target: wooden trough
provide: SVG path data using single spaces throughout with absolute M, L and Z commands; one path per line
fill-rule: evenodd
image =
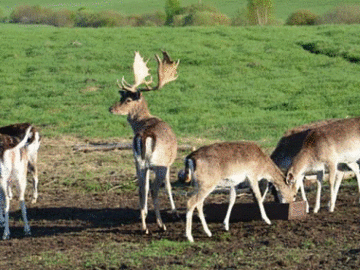
M 270 220 L 300 220 L 306 218 L 306 205 L 305 201 L 299 201 L 288 204 L 274 203 L 264 203 L 265 210 L 267 215 Z M 261 216 L 259 208 L 257 203 L 239 203 L 235 204 L 232 210 L 230 218 L 230 222 L 261 220 Z M 211 204 L 204 204 L 204 213 L 206 216 L 206 220 L 210 222 L 223 222 L 228 208 L 228 204 L 220 204 L 215 203 Z

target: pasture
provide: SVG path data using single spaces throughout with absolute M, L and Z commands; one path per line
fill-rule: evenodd
M 2 25 L 0 29 L 0 86 L 1 125 L 28 121 L 39 127 L 44 138 L 40 151 L 40 195 L 38 205 L 28 205 L 28 214 L 33 237 L 23 238 L 21 217 L 14 202 L 10 213 L 12 238 L 0 245 L 0 267 L 35 269 L 187 269 L 192 268 L 229 269 L 322 269 L 357 269 L 360 262 L 359 251 L 359 209 L 356 186 L 350 184 L 341 189 L 335 212 L 329 215 L 325 207 L 329 190 L 324 190 L 320 214 L 310 214 L 305 221 L 274 221 L 270 227 L 261 221 L 230 223 L 230 232 L 224 232 L 220 223 L 209 224 L 214 236 L 208 239 L 197 221 L 194 226 L 195 245 L 185 241 L 184 214 L 188 188 L 174 185 L 175 202 L 180 211 L 180 219 L 174 219 L 168 212 L 169 207 L 163 191 L 161 203 L 168 231 L 158 232 L 154 220 L 150 224 L 151 236 L 140 235 L 138 199 L 132 155 L 129 151 L 96 152 L 86 153 L 72 151 L 72 145 L 93 142 L 105 142 L 130 141 L 132 134 L 125 117 L 110 115 L 107 108 L 119 99 L 116 81 L 124 75 L 128 81 L 132 81 L 131 69 L 134 51 L 139 51 L 146 59 L 150 57 L 149 65 L 155 73 L 156 65 L 152 55 L 166 49 L 174 59 L 180 59 L 178 80 L 157 92 L 145 93 L 151 112 L 171 124 L 180 142 L 197 146 L 216 140 L 255 140 L 270 152 L 284 131 L 293 126 L 325 118 L 359 116 L 360 58 L 359 26 L 212 28 L 174 28 L 67 29 L 39 26 Z M 182 166 L 182 159 L 188 152 L 180 152 L 172 171 L 172 181 L 175 182 L 177 172 Z M 228 201 L 227 196 L 211 196 L 208 201 Z M 312 206 L 315 192 L 311 191 L 309 198 Z M 246 196 L 238 199 L 238 202 L 252 200 Z M 30 184 L 27 193 L 32 193 Z

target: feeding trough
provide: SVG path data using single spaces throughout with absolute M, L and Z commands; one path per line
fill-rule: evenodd
M 264 203 L 265 210 L 267 215 L 270 220 L 300 220 L 306 218 L 306 205 L 305 201 L 300 201 L 296 202 L 282 204 L 280 203 Z M 233 206 L 230 218 L 230 222 L 261 220 L 261 216 L 259 208 L 257 203 L 238 203 Z M 213 203 L 204 205 L 204 213 L 206 216 L 206 220 L 212 222 L 222 222 L 224 219 L 228 208 L 228 204 L 223 204 Z

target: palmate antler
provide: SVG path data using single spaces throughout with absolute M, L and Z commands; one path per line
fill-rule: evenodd
M 149 86 L 153 82 L 152 78 L 148 81 L 146 81 L 146 77 L 150 76 L 149 72 L 149 68 L 147 66 L 147 60 L 145 63 L 139 52 L 135 52 L 134 64 L 133 65 L 134 74 L 134 78 L 135 84 L 131 85 L 125 81 L 124 77 L 122 78 L 121 85 L 118 80 L 118 84 L 121 89 L 125 91 L 136 92 L 157 90 L 162 88 L 166 84 L 177 79 L 177 68 L 179 64 L 179 60 L 175 62 L 171 60 L 171 59 L 167 52 L 163 51 L 163 60 L 157 55 L 154 55 L 158 63 L 158 84 L 154 87 Z M 138 87 L 143 84 L 146 84 L 146 88 L 140 89 Z

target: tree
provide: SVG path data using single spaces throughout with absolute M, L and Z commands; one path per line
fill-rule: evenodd
M 172 25 L 173 23 L 174 16 L 180 14 L 181 11 L 180 2 L 179 0 L 166 0 L 165 3 L 166 23 L 165 21 L 166 26 L 167 25 Z
M 269 18 L 270 20 L 273 16 L 273 1 L 271 0 L 249 0 L 248 2 L 249 20 L 251 24 L 258 25 L 265 25 L 269 23 Z

